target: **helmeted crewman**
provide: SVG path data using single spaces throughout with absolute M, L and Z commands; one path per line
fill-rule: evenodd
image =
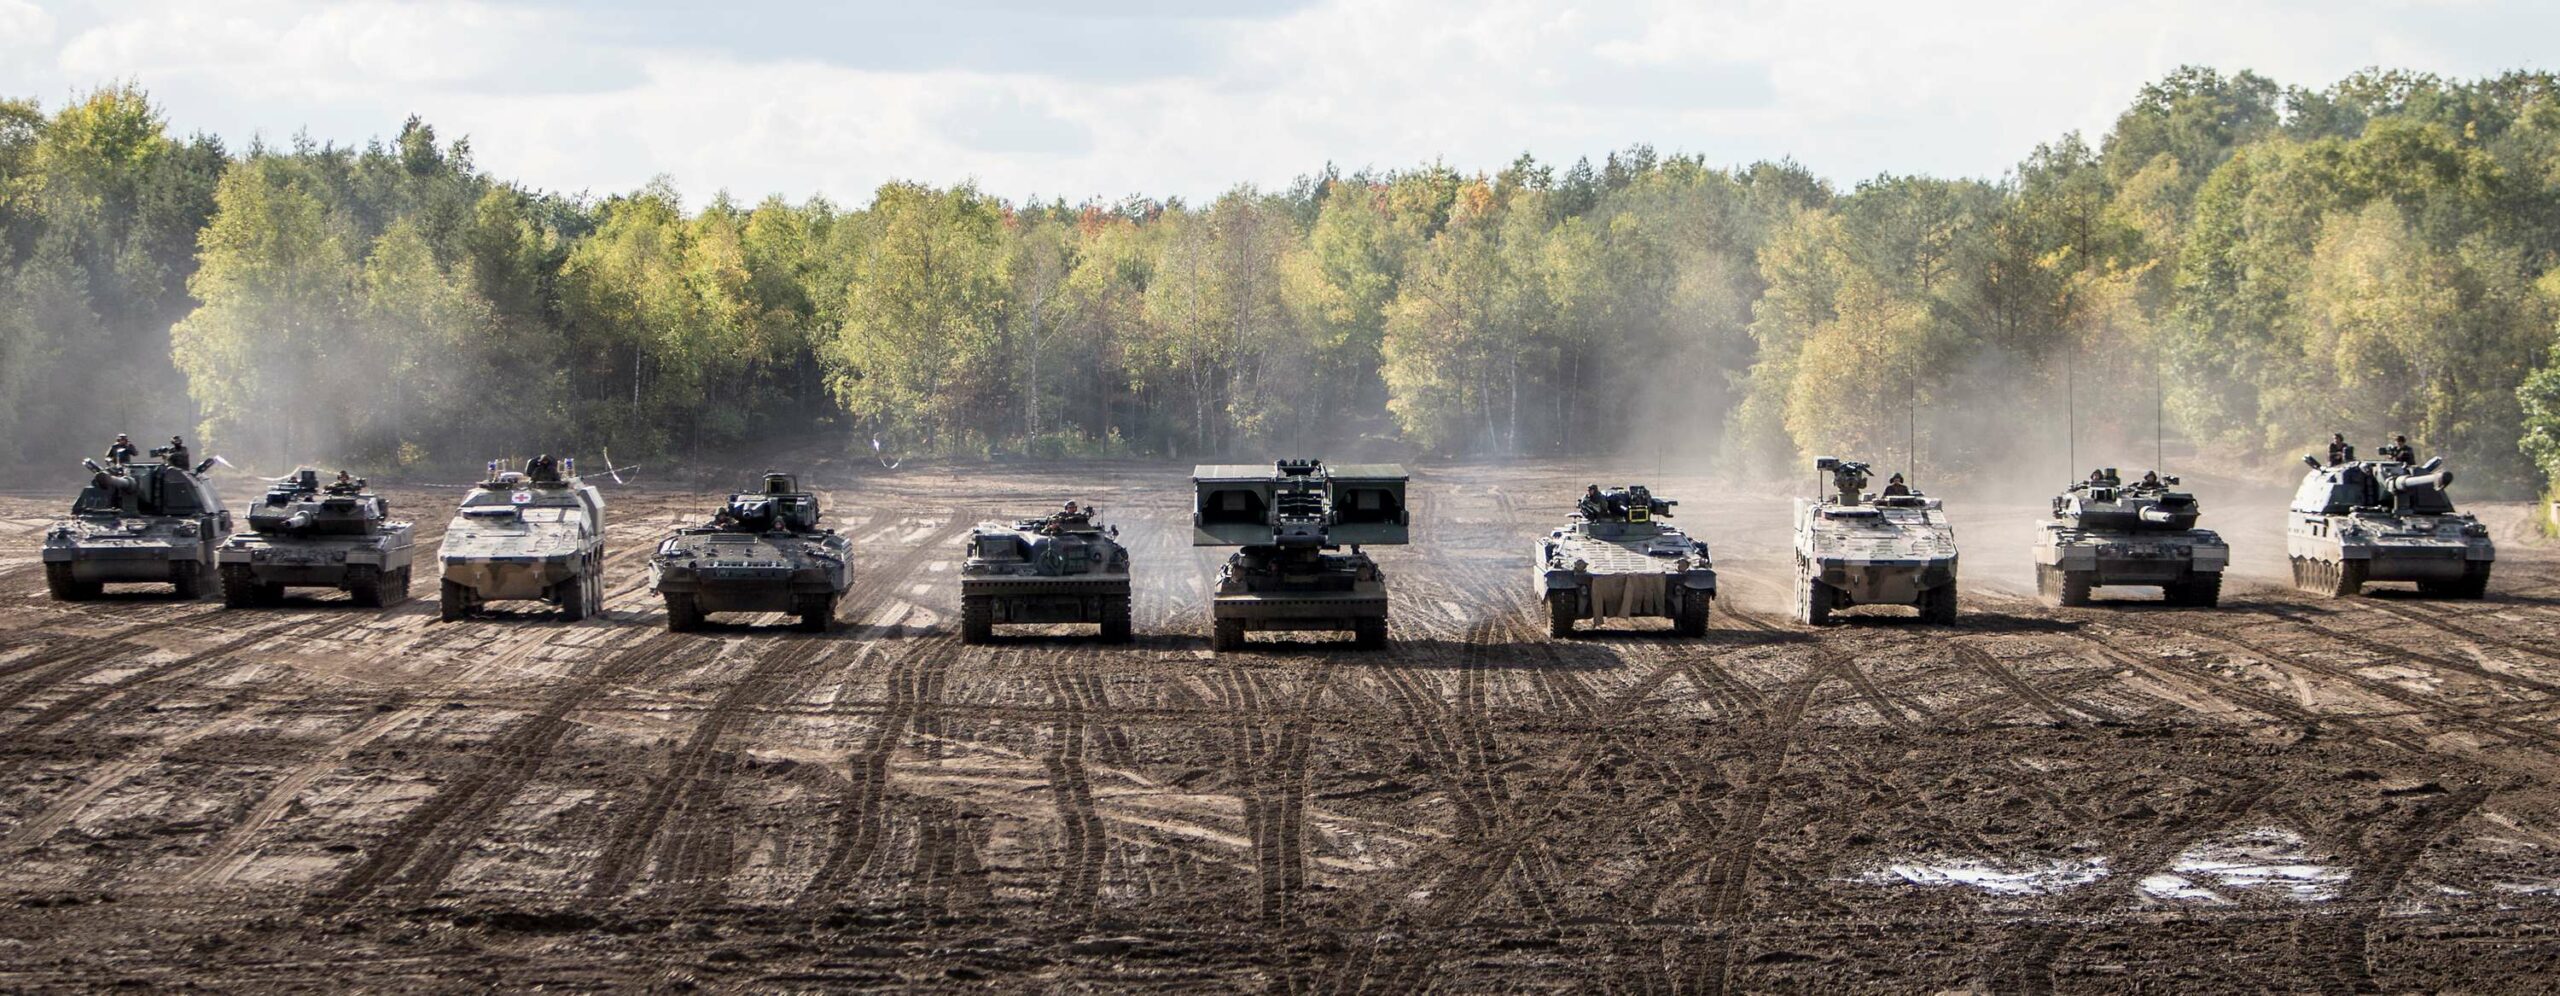
M 2328 445 L 2327 457 L 2329 465 L 2336 466 L 2353 459 L 2354 448 L 2346 442 L 2342 433 L 2334 433 Z
M 1912 493 L 1902 473 L 1895 473 L 1889 477 L 1888 482 L 1881 494 L 1886 497 L 1899 497 L 1908 496 Z
M 165 452 L 165 459 L 169 466 L 185 469 L 191 466 L 190 453 L 180 436 L 173 435 Z
M 127 434 L 118 433 L 105 454 L 109 465 L 129 464 L 141 455 L 140 448 L 133 443 Z
M 2383 447 L 2380 452 L 2382 459 L 2398 461 L 2407 464 L 2415 464 L 2415 451 L 2404 434 L 2394 434 L 2391 442 Z
M 344 495 L 350 495 L 359 493 L 362 487 L 362 483 L 353 478 L 349 472 L 342 469 L 337 475 L 333 482 L 327 486 L 326 491 L 331 494 Z

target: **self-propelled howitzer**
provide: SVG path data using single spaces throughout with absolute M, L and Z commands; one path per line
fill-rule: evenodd
M 73 504 L 69 517 L 53 525 L 45 535 L 41 556 L 50 595 L 59 601 L 85 600 L 100 595 L 106 583 L 167 583 L 181 599 L 199 599 L 215 571 L 216 551 L 231 535 L 233 519 L 201 474 L 214 462 L 191 468 L 160 462 L 104 465 L 89 460 L 90 480 Z
M 1352 631 L 1358 648 L 1383 648 L 1387 637 L 1388 602 L 1383 573 L 1362 548 L 1371 545 L 1401 545 L 1409 541 L 1405 469 L 1396 465 L 1346 465 L 1331 467 L 1312 459 L 1278 461 L 1274 468 L 1257 465 L 1206 465 L 1195 468 L 1194 546 L 1239 546 L 1220 573 L 1212 605 L 1214 650 L 1242 650 L 1248 631 Z
M 2421 594 L 2473 600 L 2484 596 L 2497 552 L 2485 526 L 2470 514 L 2456 510 L 2448 492 L 2454 477 L 2440 457 L 2416 466 L 2398 460 L 2348 461 L 2329 465 L 2307 455 L 2308 470 L 2292 503 L 2288 521 L 2288 552 L 2297 589 L 2338 597 L 2357 594 L 2368 582 L 2413 582 Z

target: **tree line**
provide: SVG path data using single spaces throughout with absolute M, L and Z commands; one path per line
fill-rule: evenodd
M 1639 146 L 1560 168 L 1525 155 L 1497 171 L 1324 169 L 1277 191 L 1240 186 L 1212 200 L 1009 201 L 969 186 L 887 183 L 859 207 L 821 199 L 685 204 L 664 181 L 606 197 L 538 191 L 480 171 L 469 147 L 412 118 L 387 142 L 229 147 L 209 135 L 178 137 L 139 87 L 107 86 L 48 113 L 34 101 L 0 101 L 0 458 L 44 461 L 91 449 L 103 433 L 192 426 L 209 446 L 268 465 L 320 458 L 377 467 L 474 465 L 487 454 L 604 445 L 626 459 L 684 459 L 806 439 L 943 454 L 1240 456 L 1323 446 L 1429 455 L 1652 451 L 1771 469 L 1834 450 L 1963 471 L 2074 443 L 2093 453 L 2164 433 L 2218 457 L 2267 466 L 2335 430 L 2367 438 L 2400 430 L 2498 489 L 2532 488 L 2560 467 L 2560 77 L 2522 72 L 2471 81 L 2376 69 L 2316 90 L 2190 67 L 2144 87 L 2103 136 L 2062 135 L 1995 180 L 1883 175 L 1841 189 L 1786 161 L 1728 168 Z

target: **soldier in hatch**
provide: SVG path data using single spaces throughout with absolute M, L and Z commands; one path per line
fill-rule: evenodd
M 1891 475 L 1882 493 L 1886 497 L 1909 496 L 1911 491 L 1903 475 L 1899 473 Z
M 2353 459 L 2353 447 L 2345 441 L 2342 433 L 2334 433 L 2328 445 L 2327 456 L 2329 465 L 2336 466 Z
M 2148 489 L 2157 489 L 2161 487 L 2161 481 L 2156 471 L 2146 471 L 2140 483 L 2141 487 Z
M 348 471 L 341 469 L 333 481 L 326 489 L 330 494 L 345 495 L 360 493 L 362 485 Z
M 165 460 L 169 466 L 184 469 L 190 467 L 190 454 L 181 437 L 173 435 L 164 451 Z
M 128 464 L 141 455 L 141 451 L 129 438 L 128 434 L 118 433 L 107 451 L 106 455 L 109 465 Z
M 1587 519 L 1599 519 L 1605 515 L 1607 508 L 1606 498 L 1595 483 L 1586 486 L 1586 492 L 1577 504 L 1577 510 Z
M 2394 460 L 2408 464 L 2416 464 L 2414 448 L 2409 444 L 2405 434 L 2394 434 L 2391 442 L 2382 448 L 2381 457 L 2385 460 Z

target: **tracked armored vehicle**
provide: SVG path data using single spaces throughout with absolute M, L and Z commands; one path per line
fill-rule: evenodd
M 2398 460 L 2341 462 L 2324 465 L 2316 457 L 2304 457 L 2310 466 L 2292 503 L 2288 523 L 2288 552 L 2296 588 L 2335 597 L 2354 595 L 2372 582 L 2414 582 L 2420 593 L 2438 597 L 2476 599 L 2484 596 L 2496 553 L 2486 527 L 2470 514 L 2457 511 L 2447 492 L 2455 477 L 2439 457 L 2416 467 Z
M 56 600 L 75 601 L 98 597 L 107 583 L 170 584 L 180 599 L 200 599 L 216 573 L 216 551 L 232 534 L 233 518 L 201 475 L 214 462 L 209 459 L 193 469 L 160 462 L 106 466 L 87 460 L 92 476 L 72 506 L 69 518 L 56 523 L 45 535 L 41 555 L 49 593 Z
M 1117 530 L 1097 522 L 1099 510 L 1080 507 L 1070 500 L 1060 512 L 1040 518 L 978 524 L 968 538 L 961 579 L 962 639 L 969 644 L 990 641 L 994 626 L 1014 624 L 1097 624 L 1103 642 L 1124 643 L 1131 639 L 1131 588 L 1128 550 L 1117 542 Z
M 1195 468 L 1194 546 L 1240 547 L 1220 572 L 1212 604 L 1214 650 L 1243 650 L 1250 631 L 1352 631 L 1355 645 L 1366 650 L 1386 645 L 1388 606 L 1384 575 L 1362 546 L 1405 544 L 1409 538 L 1405 470 L 1397 465 L 1347 465 L 1330 468 L 1315 460 L 1282 460 L 1273 469 L 1257 465 L 1205 465 Z
M 582 620 L 603 610 L 604 506 L 600 493 L 575 475 L 575 460 L 541 456 L 528 461 L 523 472 L 503 470 L 493 461 L 487 478 L 466 495 L 445 533 L 439 556 L 443 573 L 440 597 L 440 619 L 459 620 L 495 600 L 540 600 L 556 605 L 567 620 Z
M 368 491 L 366 481 L 341 473 L 336 482 L 323 486 L 316 471 L 306 468 L 273 483 L 263 497 L 247 509 L 249 531 L 233 535 L 217 552 L 224 603 L 232 608 L 276 605 L 289 587 L 319 587 L 348 591 L 358 606 L 379 607 L 403 601 L 409 596 L 414 553 L 412 524 L 388 518 L 388 501 Z
M 1957 553 L 1955 537 L 1939 501 L 1895 484 L 1877 495 L 1863 491 L 1870 476 L 1865 464 L 1821 457 L 1816 468 L 1831 475 L 1834 491 L 1824 497 L 1797 500 L 1795 514 L 1798 619 L 1809 624 L 1827 623 L 1833 611 L 1861 605 L 1909 605 L 1917 608 L 1923 622 L 1953 624 L 1957 614 Z
M 1533 562 L 1549 616 L 1551 636 L 1562 638 L 1572 635 L 1576 621 L 1656 617 L 1671 619 L 1677 635 L 1703 636 L 1717 585 L 1706 544 L 1661 521 L 1670 517 L 1677 502 L 1655 497 L 1642 485 L 1602 492 L 1595 486 L 1582 498 L 1568 523 L 1533 544 Z
M 819 496 L 802 490 L 792 474 L 767 473 L 760 491 L 733 493 L 722 510 L 706 525 L 681 529 L 663 540 L 651 557 L 652 590 L 664 598 L 670 631 L 697 630 L 708 613 L 774 612 L 795 615 L 801 630 L 822 632 L 831 627 L 839 600 L 852 583 L 851 541 L 822 526 Z
M 2113 468 L 2103 468 L 2052 499 L 2052 520 L 2045 523 L 2034 548 L 2039 594 L 2048 605 L 2087 606 L 2093 588 L 2103 586 L 2158 586 L 2168 604 L 2201 607 L 2217 605 L 2223 572 L 2229 561 L 2229 548 L 2215 532 L 2196 527 L 2201 508 L 2191 493 L 2175 490 L 2179 479 L 2152 474 L 2126 485 Z

